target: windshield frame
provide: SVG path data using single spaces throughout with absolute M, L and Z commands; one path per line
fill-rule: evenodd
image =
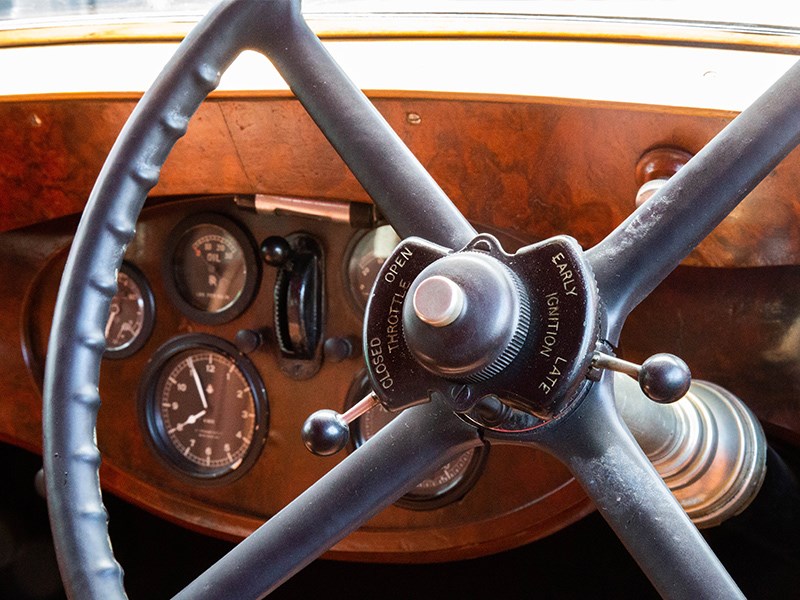
M 715 23 L 676 20 L 541 14 L 430 13 L 346 12 L 312 12 L 307 15 L 308 23 L 318 36 L 325 39 L 367 39 L 371 38 L 442 39 L 528 39 L 676 45 L 800 54 L 800 27 L 749 25 L 719 22 Z M 61 44 L 139 42 L 169 42 L 182 40 L 203 15 L 181 12 L 161 12 L 148 15 L 77 15 L 53 18 L 0 19 L 0 47 Z

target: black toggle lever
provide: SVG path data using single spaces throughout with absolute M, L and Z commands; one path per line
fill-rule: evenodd
M 303 426 L 301 433 L 305 445 L 312 453 L 322 456 L 330 456 L 341 450 L 348 443 L 350 434 L 349 425 L 358 418 L 379 404 L 378 396 L 371 392 L 343 414 L 330 409 L 325 409 L 317 411 L 308 417 Z
M 270 236 L 261 243 L 261 253 L 265 263 L 276 268 L 274 296 L 274 331 L 280 356 L 282 372 L 296 379 L 308 379 L 320 369 L 322 354 L 325 272 L 322 247 L 318 241 L 308 234 L 294 233 L 286 237 Z
M 664 404 L 675 402 L 685 396 L 691 386 L 691 373 L 687 364 L 677 356 L 666 353 L 656 354 L 647 359 L 640 365 L 600 352 L 596 352 L 592 361 L 592 367 L 623 373 L 637 380 L 642 391 L 647 397 L 656 402 Z

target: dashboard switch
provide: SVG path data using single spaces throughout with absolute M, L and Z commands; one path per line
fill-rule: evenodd
M 276 250 L 268 255 L 282 259 L 286 255 L 277 271 L 274 292 L 274 311 L 275 333 L 282 362 L 281 369 L 294 379 L 306 379 L 314 375 L 320 368 L 322 356 L 324 290 L 324 275 L 323 254 L 321 246 L 312 236 L 297 233 L 279 239 L 286 242 L 289 252 L 277 242 L 267 249 Z M 274 238 L 267 238 L 262 246 L 262 251 L 269 240 Z
M 288 241 L 284 238 L 280 236 L 270 236 L 261 243 L 260 249 L 264 262 L 268 265 L 278 268 L 284 265 L 289 259 L 292 253 L 292 249 Z
M 358 341 L 351 336 L 337 336 L 326 339 L 323 346 L 325 359 L 333 363 L 337 363 L 356 356 L 359 354 L 360 348 Z
M 244 354 L 249 354 L 255 351 L 263 345 L 264 341 L 264 336 L 261 331 L 249 329 L 241 329 L 235 334 L 234 343 L 238 350 Z

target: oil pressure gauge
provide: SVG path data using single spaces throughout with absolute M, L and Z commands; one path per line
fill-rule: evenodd
M 257 289 L 260 278 L 260 264 L 257 258 L 254 244 L 248 233 L 230 219 L 219 214 L 202 214 L 186 218 L 176 227 L 171 236 L 172 243 L 166 255 L 165 281 L 167 290 L 175 304 L 190 318 L 201 323 L 214 325 L 228 322 L 243 312 L 251 302 Z
M 104 356 L 110 358 L 124 358 L 132 355 L 144 345 L 153 329 L 155 310 L 153 295 L 150 286 L 143 274 L 130 263 L 123 262 L 118 273 L 117 280 L 118 289 L 111 302 L 109 316 L 105 327 L 106 349 Z
M 169 466 L 190 477 L 202 480 L 229 479 L 244 472 L 254 463 L 266 438 L 268 419 L 268 406 L 265 388 L 253 364 L 232 345 L 217 337 L 201 334 L 190 334 L 173 339 L 158 350 L 146 368 L 140 395 L 140 412 L 143 424 L 155 451 Z

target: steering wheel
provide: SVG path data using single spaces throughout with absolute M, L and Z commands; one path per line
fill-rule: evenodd
M 478 235 L 365 97 L 343 73 L 302 19 L 299 0 L 224 0 L 191 32 L 132 114 L 103 167 L 78 228 L 60 288 L 47 359 L 43 415 L 45 471 L 49 512 L 62 578 L 71 598 L 125 598 L 121 570 L 112 553 L 99 483 L 100 457 L 95 438 L 100 364 L 105 345 L 103 328 L 116 287 L 116 275 L 148 191 L 155 185 L 171 147 L 185 132 L 190 118 L 237 55 L 247 48 L 266 54 L 395 229 L 415 251 L 432 253 L 430 269 L 445 263 L 447 277 L 455 281 L 475 256 L 492 254 L 489 280 L 500 272 L 520 305 L 505 345 L 514 350 L 467 374 L 440 369 L 435 355 L 421 372 L 442 381 L 514 390 L 512 406 L 499 405 L 522 423 L 536 415 L 536 426 L 494 427 L 480 421 L 475 401 L 465 403 L 463 394 L 438 394 L 410 408 L 184 589 L 179 598 L 255 598 L 265 595 L 401 495 L 435 467 L 481 442 L 527 444 L 549 451 L 568 466 L 656 588 L 665 598 L 741 598 L 741 593 L 617 416 L 609 373 L 588 376 L 590 358 L 597 344 L 613 350 L 627 316 L 800 140 L 800 67 L 796 66 L 722 132 L 652 198 L 595 247 L 585 252 L 564 235 L 547 242 L 569 250 L 572 268 L 582 277 L 586 319 L 562 324 L 579 341 L 561 369 L 563 385 L 553 390 L 550 404 L 526 405 L 524 364 L 536 362 L 526 339 L 535 337 L 544 302 L 537 276 Z M 426 322 L 409 334 L 418 357 L 434 354 L 448 328 Z M 380 320 L 373 295 L 364 332 Z M 401 390 L 380 399 L 402 404 Z M 466 335 L 484 336 L 482 327 L 473 323 Z

